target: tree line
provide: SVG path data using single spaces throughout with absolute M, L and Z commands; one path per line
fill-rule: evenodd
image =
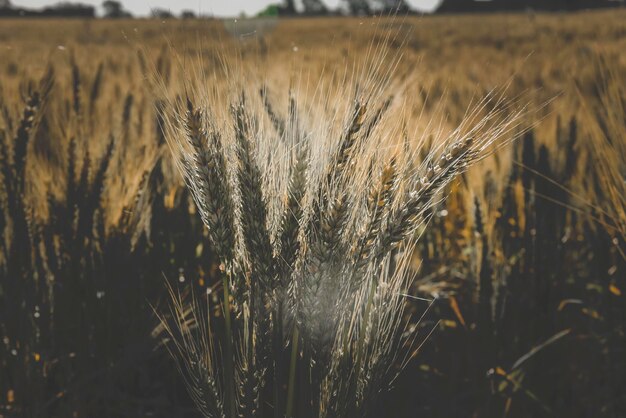
M 323 0 L 289 0 L 282 0 L 282 2 L 272 4 L 257 14 L 257 16 L 289 16 L 358 15 L 363 16 L 379 14 L 408 14 L 416 12 L 409 5 L 406 0 L 341 0 L 337 9 L 330 9 Z M 625 6 L 626 0 L 442 0 L 435 12 L 440 13 L 456 13 L 535 10 L 540 11 L 564 11 Z M 30 9 L 14 7 L 9 0 L 0 0 L 0 16 L 35 16 L 96 17 L 96 8 L 91 5 L 81 3 L 64 1 L 41 9 Z M 103 18 L 131 18 L 134 16 L 117 0 L 105 0 L 102 4 Z M 168 9 L 156 8 L 151 11 L 151 17 L 162 19 L 171 18 L 194 18 L 198 17 L 193 10 L 184 10 L 177 16 Z
M 443 0 L 436 11 L 442 13 L 489 12 L 534 10 L 539 11 L 570 11 L 624 6 L 626 0 L 488 0 Z

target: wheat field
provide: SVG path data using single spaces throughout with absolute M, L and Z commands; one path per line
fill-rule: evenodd
M 626 411 L 626 11 L 603 12 L 249 20 L 0 20 L 0 417 L 436 417 L 623 417 Z

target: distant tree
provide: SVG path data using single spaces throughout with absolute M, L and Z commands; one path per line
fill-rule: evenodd
M 320 0 L 302 0 L 302 6 L 304 6 L 304 14 L 313 15 L 327 14 L 328 10 L 325 4 Z
M 181 18 L 186 19 L 192 19 L 196 18 L 196 15 L 194 11 L 190 10 L 183 10 L 181 13 Z
M 371 7 L 378 12 L 391 13 L 397 12 L 402 13 L 409 12 L 410 8 L 405 0 L 376 0 Z
M 474 6 L 475 6 L 473 0 L 443 0 L 438 7 L 437 11 L 441 13 L 454 12 L 462 12 L 471 11 Z
M 80 3 L 64 2 L 59 2 L 59 3 L 49 6 L 43 8 L 41 14 L 45 16 L 76 17 L 95 17 L 95 7 L 85 4 Z
M 327 14 L 328 10 L 324 3 L 320 0 L 302 0 L 302 5 L 303 3 L 304 11 L 303 9 L 304 14 L 312 15 L 316 15 Z
M 276 4 L 271 4 L 255 15 L 258 17 L 275 17 L 279 15 L 279 10 L 280 6 Z
M 122 5 L 119 1 L 113 0 L 105 0 L 102 4 L 104 11 L 104 18 L 117 18 L 132 17 L 132 15 L 127 11 L 123 9 Z
M 153 8 L 151 11 L 151 15 L 153 18 L 162 19 L 167 19 L 174 18 L 173 14 L 170 10 L 158 8 Z
M 11 4 L 10 0 L 0 0 L 0 9 L 7 9 L 12 8 L 12 4 Z
M 295 4 L 294 0 L 285 0 L 285 5 L 282 9 L 282 12 L 288 14 L 295 14 L 296 12 Z
M 366 0 L 342 0 L 343 8 L 351 15 L 370 15 L 372 12 L 369 2 Z

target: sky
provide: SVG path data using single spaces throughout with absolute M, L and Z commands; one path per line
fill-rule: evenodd
M 236 17 L 243 11 L 248 15 L 252 15 L 265 8 L 268 4 L 281 2 L 278 0 L 118 0 L 123 4 L 125 8 L 135 15 L 140 16 L 145 16 L 149 15 L 151 9 L 156 8 L 166 9 L 176 14 L 185 9 L 192 10 L 197 13 L 208 14 L 221 17 Z M 32 8 L 37 8 L 58 2 L 60 0 L 12 0 L 11 2 L 14 6 Z M 406 0 L 412 7 L 419 10 L 430 11 L 438 4 L 440 0 Z M 100 7 L 103 0 L 71 0 Z M 326 5 L 332 8 L 336 7 L 340 0 L 323 0 Z

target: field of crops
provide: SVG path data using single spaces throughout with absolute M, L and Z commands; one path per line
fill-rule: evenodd
M 0 20 L 0 417 L 364 417 L 625 417 L 626 406 L 626 10 L 587 13 L 259 20 Z

